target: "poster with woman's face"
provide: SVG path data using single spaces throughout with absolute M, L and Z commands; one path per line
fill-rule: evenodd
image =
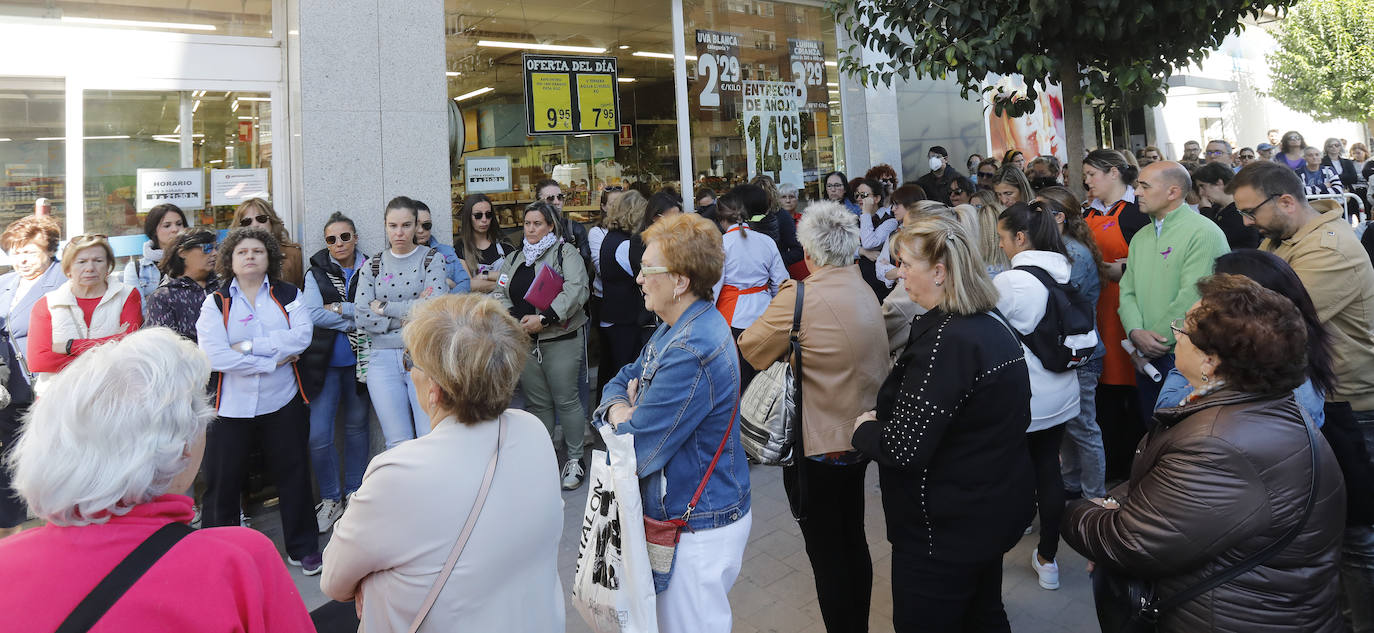
M 1068 160 L 1062 94 L 1061 89 L 1056 85 L 1039 92 L 1037 99 L 1037 109 L 1019 118 L 996 114 L 989 104 L 987 110 L 990 146 L 995 156 L 1000 156 L 1008 150 L 1015 149 L 1024 153 L 1028 161 L 1038 155 L 1053 155 L 1064 161 Z M 992 92 L 1024 93 L 1026 88 L 1024 80 L 1019 76 L 1008 76 L 989 81 L 997 88 Z

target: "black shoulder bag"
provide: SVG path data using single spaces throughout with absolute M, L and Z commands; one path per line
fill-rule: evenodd
M 147 538 L 109 572 L 81 601 L 57 629 L 55 633 L 84 633 L 90 630 L 119 599 L 168 551 L 183 538 L 193 531 L 189 526 L 175 521 L 163 526 Z
M 1300 520 L 1279 539 L 1229 568 L 1167 598 L 1160 599 L 1155 595 L 1154 582 L 1126 576 L 1098 564 L 1092 576 L 1094 595 L 1098 617 L 1103 633 L 1150 633 L 1155 631 L 1160 616 L 1229 582 L 1275 556 L 1292 542 L 1302 530 L 1311 514 L 1318 488 L 1320 462 L 1314 427 L 1304 411 L 1303 416 L 1308 435 L 1312 470 L 1311 488 Z

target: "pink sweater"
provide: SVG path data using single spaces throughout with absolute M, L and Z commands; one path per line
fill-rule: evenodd
M 254 530 L 233 527 L 198 530 L 180 541 L 131 587 L 91 630 L 96 633 L 171 631 L 262 632 L 314 632 L 313 623 L 272 541 Z M 0 541 L 0 576 L 6 589 L 0 592 L 0 612 L 6 633 L 50 633 L 114 566 L 155 530 L 171 521 L 189 522 L 193 515 L 192 500 L 184 495 L 163 495 L 101 525 L 74 527 L 43 526 Z

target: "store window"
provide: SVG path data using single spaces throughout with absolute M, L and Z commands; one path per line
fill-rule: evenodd
M 834 20 L 822 7 L 743 0 L 709 0 L 685 6 L 686 48 L 689 57 L 688 74 L 693 167 L 697 180 L 695 187 L 722 191 L 760 175 L 768 175 L 778 183 L 795 185 L 813 197 L 821 197 L 819 179 L 827 172 L 843 166 L 843 152 Z
M 49 213 L 61 221 L 65 220 L 66 208 L 65 148 L 63 140 L 65 127 L 65 92 L 62 80 L 0 77 L 0 170 L 0 230 L 20 217 L 33 214 L 36 210 Z
M 116 236 L 142 233 L 146 211 L 160 201 L 182 205 L 193 224 L 228 229 L 237 201 L 248 195 L 265 193 L 270 200 L 272 146 L 270 97 L 265 93 L 213 91 L 133 91 L 89 90 L 84 93 L 85 232 Z M 186 182 L 187 187 L 149 186 L 155 175 L 160 182 Z M 200 190 L 200 197 L 177 198 L 195 190 Z
M 448 87 L 452 101 L 453 141 L 460 158 L 454 161 L 452 196 L 456 208 L 468 192 L 464 175 L 471 159 L 509 159 L 509 187 L 486 194 L 493 199 L 501 226 L 512 229 L 521 223 L 520 210 L 535 199 L 534 183 L 550 177 L 564 185 L 564 210 L 579 221 L 596 221 L 600 216 L 599 200 L 602 189 L 642 182 L 655 191 L 665 186 L 677 187 L 680 173 L 673 85 L 671 30 L 665 26 L 671 0 L 656 0 L 582 5 L 573 10 L 559 3 L 524 0 L 508 2 L 446 0 L 446 24 Z M 522 57 L 524 53 L 616 58 L 618 77 L 618 127 L 607 133 L 528 135 Z
M 122 0 L 118 2 L 67 1 L 62 0 L 5 0 L 0 6 L 0 17 L 13 17 L 56 20 L 75 26 L 106 27 L 252 37 L 272 37 L 272 0 L 179 0 L 173 3 L 162 0 Z

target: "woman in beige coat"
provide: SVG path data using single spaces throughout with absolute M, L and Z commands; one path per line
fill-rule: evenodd
M 530 339 L 497 301 L 477 294 L 445 295 L 414 307 L 402 336 L 413 364 L 411 377 L 434 427 L 429 434 L 396 446 L 373 459 L 325 549 L 321 591 L 337 601 L 357 600 L 363 631 L 406 631 L 436 582 L 472 509 L 494 450 L 499 450 L 495 473 L 469 538 L 420 631 L 464 630 L 543 633 L 563 631 L 565 610 L 557 560 L 563 513 L 553 449 L 541 422 L 531 414 L 507 408 L 527 357 Z
M 804 282 L 803 311 L 799 336 L 803 362 L 801 431 L 804 457 L 784 470 L 784 484 L 791 503 L 803 513 L 800 525 L 814 573 L 823 620 L 828 631 L 867 631 L 872 583 L 872 566 L 864 531 L 863 484 L 868 461 L 852 448 L 853 420 L 875 406 L 877 391 L 888 371 L 888 346 L 881 309 L 854 262 L 859 243 L 859 229 L 856 217 L 837 202 L 816 202 L 807 207 L 797 231 L 811 273 Z M 745 360 L 760 370 L 787 356 L 798 282 L 785 281 L 761 317 L 742 333 L 737 343 Z

